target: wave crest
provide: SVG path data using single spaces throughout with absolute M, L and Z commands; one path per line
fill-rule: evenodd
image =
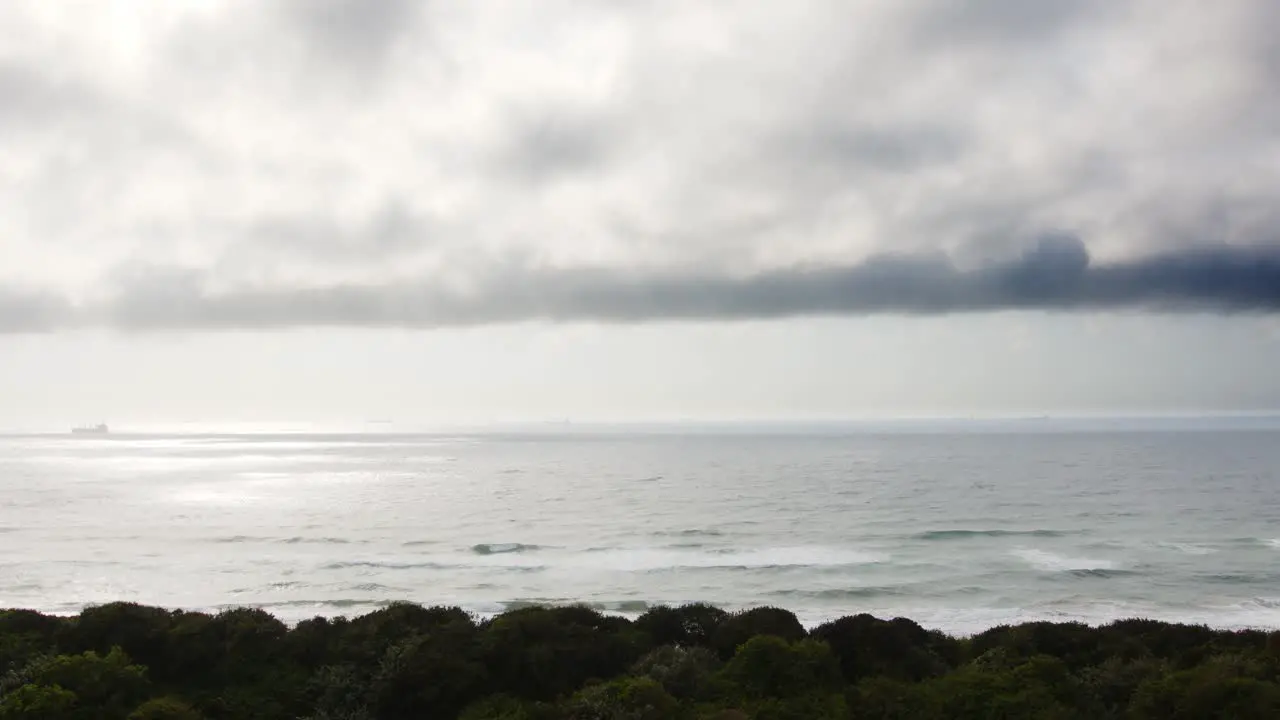
M 479 555 L 488 555 L 530 552 L 542 549 L 539 545 L 515 543 L 482 543 L 471 546 L 471 551 Z
M 968 539 L 983 537 L 1062 537 L 1067 534 L 1061 531 L 1044 529 L 1022 530 L 987 529 L 972 530 L 964 529 L 929 530 L 913 535 L 913 539 L 925 541 L 938 541 Z
M 1045 572 L 1068 573 L 1084 577 L 1092 576 L 1101 577 L 1119 572 L 1114 561 L 1103 559 L 1064 556 L 1040 550 L 1016 550 L 1012 554 L 1026 562 L 1036 569 Z

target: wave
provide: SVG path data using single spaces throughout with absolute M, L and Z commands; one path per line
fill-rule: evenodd
M 252 607 L 266 610 L 275 609 L 306 608 L 331 608 L 342 609 L 372 607 L 386 607 L 396 602 L 388 599 L 341 599 L 307 599 L 260 602 L 216 606 L 222 609 L 230 609 L 242 607 Z
M 29 582 L 15 584 L 5 585 L 3 589 L 7 592 L 23 592 L 44 589 L 45 586 L 41 583 L 37 581 Z
M 1013 555 L 1023 560 L 1036 569 L 1045 572 L 1069 573 L 1081 576 L 1109 577 L 1108 573 L 1115 573 L 1122 572 L 1117 569 L 1115 562 L 1111 560 L 1064 556 L 1039 550 L 1024 550 L 1014 550 Z
M 566 558 L 567 565 L 593 569 L 644 572 L 691 569 L 756 570 L 813 567 L 837 567 L 874 564 L 889 561 L 889 555 L 849 549 L 817 546 L 798 546 L 752 549 L 643 548 L 617 548 Z
M 661 531 L 652 533 L 657 536 L 678 537 L 718 537 L 723 536 L 724 532 L 714 529 L 691 528 L 677 531 Z
M 911 594 L 908 590 L 898 587 L 885 587 L 832 588 L 820 590 L 779 590 L 768 593 L 769 596 L 818 600 L 856 600 L 885 597 L 899 597 Z
M 1129 569 L 1103 568 L 1086 568 L 1084 569 L 1075 569 L 1067 571 L 1072 576 L 1084 578 L 1105 578 L 1103 579 L 1130 576 L 1134 576 L 1142 574 L 1141 572 Z
M 478 565 L 458 559 L 452 561 L 447 558 L 434 561 L 359 560 L 330 562 L 319 567 L 323 570 L 372 569 L 379 570 L 458 570 L 488 568 L 496 566 L 494 564 Z M 518 572 L 539 572 L 547 569 L 546 564 L 505 564 L 497 566 L 509 571 Z
M 210 542 L 221 544 L 239 544 L 262 543 L 285 544 L 343 544 L 362 543 L 366 541 L 354 540 L 338 537 L 309 537 L 301 536 L 281 537 L 267 536 L 233 535 L 213 538 Z
M 368 583 L 353 584 L 345 587 L 345 589 L 358 592 L 409 592 L 409 588 L 394 587 L 372 582 Z
M 644 613 L 652 607 L 648 602 L 641 600 L 597 601 L 576 601 L 566 598 L 521 598 L 496 603 L 503 611 L 507 611 L 531 608 L 576 606 L 589 608 L 600 612 L 636 615 Z
M 271 593 L 277 593 L 281 591 L 306 589 L 314 592 L 330 588 L 345 592 L 378 593 L 404 593 L 411 592 L 410 588 L 390 586 L 375 582 L 357 583 L 324 583 L 316 584 L 304 582 L 296 582 L 287 581 L 271 583 L 263 586 L 239 588 L 230 591 L 230 595 L 249 595 Z
M 1197 576 L 1200 581 L 1217 584 L 1240 585 L 1269 584 L 1275 584 L 1280 581 L 1280 573 L 1268 572 L 1253 573 L 1249 572 L 1221 572 L 1204 574 Z
M 631 613 L 643 613 L 649 610 L 651 606 L 646 602 L 642 600 L 621 600 L 619 601 L 597 602 L 588 603 L 588 607 L 604 612 Z
M 358 561 L 338 561 L 325 564 L 320 568 L 326 570 L 336 570 L 360 568 L 401 570 L 408 569 L 448 569 L 452 566 L 434 562 L 407 562 L 385 561 Z
M 310 584 L 300 581 L 278 581 L 280 582 L 271 583 L 268 587 L 273 590 L 290 589 L 308 586 Z
M 229 536 L 213 538 L 211 542 L 223 544 L 237 543 L 258 542 L 270 541 L 272 538 L 268 538 L 240 535 Z
M 1198 556 L 1213 554 L 1219 552 L 1216 549 L 1202 545 L 1188 543 L 1162 542 L 1157 545 L 1166 549 L 1175 550 L 1189 555 Z
M 277 542 L 288 544 L 349 544 L 353 542 L 348 539 L 337 537 L 306 537 L 297 536 L 277 540 Z
M 488 555 L 514 553 L 532 552 L 542 549 L 541 546 L 529 544 L 513 543 L 484 543 L 471 546 L 471 551 L 480 555 Z
M 508 611 L 539 607 L 560 606 L 574 604 L 571 600 L 563 598 L 532 598 L 528 599 L 520 599 L 498 602 L 499 611 Z
M 439 544 L 439 541 L 433 540 L 414 540 L 410 541 L 401 542 L 401 547 L 418 547 Z
M 1024 530 L 1009 530 L 997 529 L 977 530 L 951 529 L 949 530 L 937 530 L 922 532 L 912 536 L 914 540 L 931 541 L 940 541 L 966 539 L 982 537 L 1062 537 L 1068 534 L 1061 531 L 1044 529 Z
M 1260 546 L 1276 549 L 1280 549 L 1280 538 L 1239 537 L 1223 541 L 1230 544 L 1241 546 L 1251 546 L 1255 547 Z
M 323 566 L 325 570 L 361 568 L 403 570 L 418 569 L 491 571 L 495 569 L 532 572 L 553 570 L 564 573 L 661 572 L 693 569 L 762 571 L 774 569 L 810 568 L 836 568 L 883 563 L 890 559 L 888 555 L 839 547 L 805 546 L 748 549 L 685 547 L 604 547 L 576 550 L 515 543 L 475 545 L 466 553 L 460 552 L 335 561 Z

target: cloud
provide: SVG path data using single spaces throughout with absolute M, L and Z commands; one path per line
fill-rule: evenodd
M 43 124 L 59 118 L 70 118 L 95 110 L 93 98 L 79 89 L 69 88 L 30 68 L 8 62 L 0 61 L 0 96 L 4 101 L 0 108 L 0 127 Z
M 673 317 L 745 317 L 834 312 L 949 312 L 1010 307 L 1267 309 L 1266 293 L 1196 285 L 1220 272 L 1247 282 L 1280 238 L 1280 61 L 1270 34 L 1277 6 L 1268 0 L 1033 3 L 1002 0 L 743 2 L 731 13 L 665 0 L 587 5 L 566 0 L 493 4 L 334 0 L 173 2 L 144 13 L 91 4 L 73 14 L 28 3 L 0 8 L 11 41 L 0 64 L 0 198 L 0 285 L 43 288 L 78 302 L 77 322 L 128 327 L 286 326 L 322 323 L 430 326 L 539 318 L 631 321 Z M 1088 240 L 1088 252 L 1065 241 L 1001 262 L 1047 228 L 1066 228 Z M 175 288 L 158 276 L 121 288 L 112 267 L 189 269 Z
M 882 255 L 851 266 L 792 267 L 736 277 L 684 271 L 646 272 L 605 269 L 513 269 L 452 287 L 434 278 L 385 286 L 339 285 L 286 289 L 275 287 L 213 289 L 199 271 L 156 270 L 132 275 L 112 300 L 75 311 L 49 297 L 0 295 L 0 330 L 22 332 L 78 324 L 132 331 L 260 329 L 320 326 L 433 328 L 530 322 L 644 323 L 657 321 L 774 319 L 799 316 L 928 315 L 1016 310 L 1072 311 L 1135 310 L 1163 313 L 1280 313 L 1280 247 L 1204 247 L 1111 264 L 1092 264 L 1084 245 L 1071 235 L 1043 236 L 1015 260 L 964 270 L 940 255 Z
M 51 331 L 69 325 L 75 318 L 71 305 L 63 298 L 51 293 L 0 287 L 0 334 L 9 334 Z
M 983 43 L 1000 42 L 1041 43 L 1071 29 L 1080 27 L 1091 16 L 1095 16 L 1107 5 L 1097 0 L 1077 0 L 1067 3 L 1030 3 L 1017 0 L 972 0 L 962 3 L 951 0 L 932 0 L 926 3 L 928 10 L 919 12 L 917 26 L 930 41 L 937 42 L 959 41 Z
M 308 45 L 317 56 L 363 67 L 382 61 L 400 38 L 411 30 L 422 3 L 415 0 L 290 0 L 285 6 L 286 25 L 299 29 L 306 39 Z

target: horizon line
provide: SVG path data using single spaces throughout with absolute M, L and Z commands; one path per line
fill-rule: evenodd
M 945 415 L 941 414 L 817 417 L 660 418 L 648 419 L 514 419 L 479 421 L 372 420 L 360 421 L 287 421 L 237 421 L 225 420 L 169 422 L 153 421 L 107 423 L 111 435 L 206 435 L 339 434 L 394 435 L 461 432 L 546 431 L 571 433 L 575 431 L 680 428 L 699 429 L 839 427 L 844 426 L 943 424 L 955 425 L 1005 423 L 1021 424 L 1218 421 L 1280 421 L 1280 408 L 1263 410 L 1215 411 L 1026 413 Z M 44 436 L 69 434 L 76 422 L 62 427 L 42 423 L 38 426 L 18 427 L 0 427 L 0 436 Z

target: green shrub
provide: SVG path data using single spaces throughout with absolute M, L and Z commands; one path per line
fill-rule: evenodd
M 805 638 L 808 634 L 793 613 L 779 608 L 771 607 L 760 607 L 728 615 L 717 626 L 712 637 L 712 648 L 725 660 L 733 656 L 740 646 L 755 637 L 765 635 L 775 636 L 786 641 L 795 641 Z
M 128 720 L 203 720 L 203 716 L 184 702 L 176 698 L 167 697 L 152 699 L 142 704 L 128 716 Z

